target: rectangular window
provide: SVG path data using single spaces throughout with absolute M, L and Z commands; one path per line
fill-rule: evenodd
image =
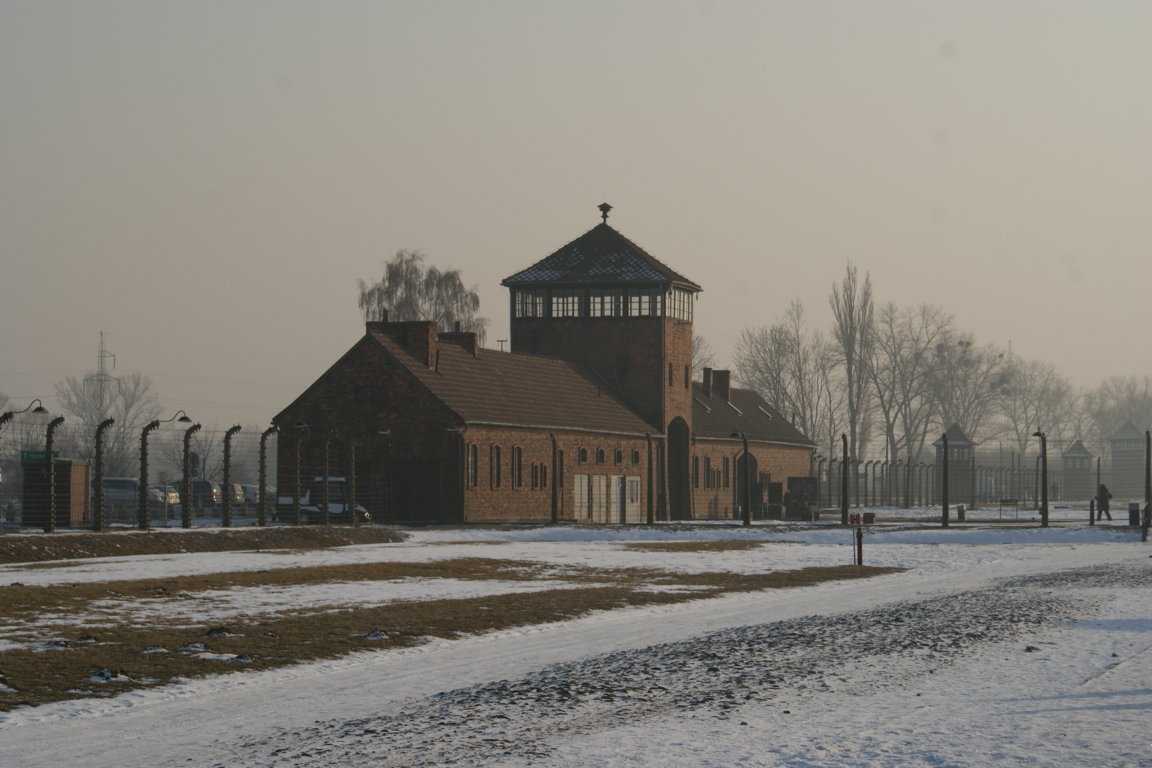
M 514 294 L 514 317 L 529 318 L 545 317 L 547 291 L 540 289 L 519 289 Z
M 661 316 L 663 312 L 663 304 L 664 294 L 658 289 L 634 289 L 629 291 L 628 298 L 628 316 Z
M 563 450 L 558 450 L 557 453 L 556 478 L 556 482 L 559 487 L 564 487 L 564 460 L 565 458 Z
M 512 451 L 511 466 L 512 484 L 514 488 L 519 488 L 523 486 L 522 467 L 522 451 L 520 447 L 513 447 Z
M 466 473 L 467 471 L 467 486 L 474 489 L 478 484 L 478 447 L 471 443 L 467 448 Z
M 591 289 L 589 293 L 589 315 L 593 317 L 619 317 L 624 315 L 624 289 Z
M 713 485 L 713 477 L 710 457 L 705 457 L 704 464 L 705 487 L 710 489 Z
M 531 488 L 535 489 L 539 487 L 540 466 L 534 462 L 531 466 Z
M 491 486 L 493 489 L 500 488 L 502 480 L 501 473 L 501 450 L 499 446 L 493 445 L 490 451 L 490 476 Z
M 551 317 L 577 317 L 582 316 L 583 290 L 554 289 L 552 293 L 551 302 Z
M 548 470 L 547 466 L 542 464 L 540 467 L 540 488 L 548 488 Z
M 724 457 L 723 462 L 723 475 L 722 479 L 724 488 L 729 488 L 730 482 L 729 478 L 730 476 L 730 461 L 728 457 Z
M 693 318 L 693 309 L 692 294 L 687 291 L 679 289 L 673 289 L 670 296 L 669 316 L 682 321 L 691 322 Z

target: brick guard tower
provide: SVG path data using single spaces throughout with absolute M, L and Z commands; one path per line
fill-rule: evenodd
M 665 439 L 665 447 L 656 469 L 663 479 L 659 507 L 674 519 L 690 518 L 689 456 L 692 421 L 692 373 L 693 303 L 701 287 L 659 261 L 606 223 L 611 206 L 606 203 L 599 206 L 603 222 L 542 260 L 502 281 L 510 289 L 511 351 L 561 359 L 590 368 Z

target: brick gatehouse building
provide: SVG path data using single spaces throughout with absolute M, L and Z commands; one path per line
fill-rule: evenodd
M 608 205 L 603 205 L 603 222 L 542 260 L 502 281 L 511 293 L 510 352 L 481 348 L 474 333 L 439 332 L 431 322 L 367 322 L 364 336 L 272 422 L 279 428 L 278 479 L 282 503 L 296 486 L 298 448 L 303 475 L 355 477 L 356 499 L 378 521 L 419 523 L 480 522 L 640 522 L 740 518 L 746 490 L 744 440 L 748 440 L 752 510 L 760 517 L 792 478 L 808 477 L 814 445 L 753 391 L 732 388 L 729 371 L 703 369 L 700 382 L 692 378 L 693 306 L 701 287 L 663 264 L 607 224 Z

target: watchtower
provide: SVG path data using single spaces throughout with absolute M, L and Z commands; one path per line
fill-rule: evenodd
M 546 356 L 587 366 L 645 421 L 652 425 L 654 436 L 663 436 L 667 447 L 656 457 L 658 482 L 672 520 L 691 517 L 691 489 L 689 485 L 689 459 L 692 428 L 692 378 L 693 305 L 700 286 L 665 265 L 606 223 L 611 206 L 606 203 L 599 206 L 603 222 L 542 260 L 502 281 L 510 289 L 511 351 Z
M 542 355 L 578 363 L 591 368 L 660 434 L 678 417 L 691 425 L 691 378 L 693 302 L 700 286 L 664 265 L 607 223 L 610 204 L 601 204 L 602 223 L 535 264 L 501 281 L 510 290 L 511 348 L 512 352 Z

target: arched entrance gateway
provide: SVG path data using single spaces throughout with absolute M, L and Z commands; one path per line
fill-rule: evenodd
M 678 416 L 669 423 L 667 434 L 667 483 L 669 498 L 669 512 L 671 520 L 688 520 L 692 518 L 691 501 L 690 468 L 690 430 L 685 420 Z

